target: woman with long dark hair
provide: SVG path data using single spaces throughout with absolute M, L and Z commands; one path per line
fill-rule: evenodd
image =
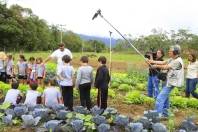
M 160 81 L 158 77 L 158 72 L 159 74 L 160 70 L 161 69 L 155 68 L 150 67 L 149 70 L 148 85 L 147 89 L 148 93 L 148 96 L 151 97 L 157 98 L 157 97 L 159 93 L 159 85 Z M 164 53 L 164 52 L 162 49 L 158 49 L 156 53 L 156 60 L 159 61 L 163 61 Z M 154 59 L 152 55 L 150 58 L 152 60 Z

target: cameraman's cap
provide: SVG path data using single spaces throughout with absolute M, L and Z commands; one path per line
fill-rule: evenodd
M 179 45 L 175 45 L 173 46 L 172 47 L 171 45 L 170 50 L 175 51 L 177 51 L 179 55 L 181 51 L 181 47 Z

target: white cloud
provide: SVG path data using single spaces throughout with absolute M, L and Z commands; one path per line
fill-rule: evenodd
M 186 28 L 190 30 L 195 33 L 198 33 L 198 7 L 197 9 L 198 1 L 196 0 L 7 0 L 9 5 L 16 3 L 24 7 L 31 8 L 35 14 L 44 19 L 50 24 L 65 24 L 67 29 L 71 30 L 75 32 L 94 35 L 107 36 L 109 35 L 109 30 L 113 31 L 113 36 L 119 36 L 112 28 L 100 18 L 93 21 L 91 19 L 96 10 L 100 8 L 105 18 L 106 18 L 116 27 L 124 34 L 132 33 L 132 36 L 143 35 L 149 34 L 152 28 L 161 28 L 168 31 L 173 29 L 174 30 L 181 28 Z

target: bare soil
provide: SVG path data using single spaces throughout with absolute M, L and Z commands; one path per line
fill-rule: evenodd
M 111 64 L 111 70 L 115 72 L 127 72 L 127 70 L 131 68 L 136 69 L 145 69 L 147 67 L 146 63 L 142 62 L 143 61 L 139 62 L 133 62 L 117 61 L 113 61 Z M 95 59 L 91 59 L 90 58 L 89 63 L 95 70 L 98 66 L 97 58 Z M 75 67 L 79 67 L 80 65 L 80 61 L 78 59 L 74 58 L 72 61 L 72 65 Z M 109 63 L 107 63 L 108 68 L 109 67 Z

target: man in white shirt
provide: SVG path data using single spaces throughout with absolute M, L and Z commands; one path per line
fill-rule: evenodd
M 173 45 L 175 46 L 171 46 L 168 53 L 170 58 L 166 61 L 158 61 L 148 60 L 149 64 L 155 64 L 151 66 L 154 68 L 158 68 L 161 69 L 168 70 L 166 84 L 162 89 L 160 93 L 157 97 L 156 99 L 155 108 L 159 114 L 160 114 L 164 117 L 166 117 L 168 116 L 169 102 L 169 96 L 171 92 L 174 87 L 182 87 L 184 82 L 184 66 L 182 58 L 180 56 L 181 49 L 179 45 Z
M 70 50 L 64 47 L 64 43 L 60 43 L 62 44 L 59 44 L 59 49 L 55 50 L 44 62 L 45 63 L 52 59 L 55 59 L 57 62 L 57 74 L 63 65 L 62 57 L 65 55 L 71 56 L 70 57 L 72 60 L 72 54 Z

